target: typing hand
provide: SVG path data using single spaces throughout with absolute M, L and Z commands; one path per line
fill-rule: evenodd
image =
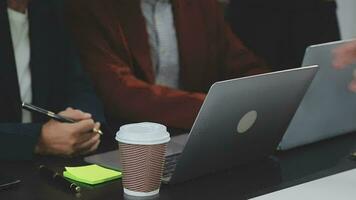
M 351 42 L 344 45 L 334 50 L 334 57 L 333 64 L 336 69 L 342 69 L 348 65 L 352 64 L 352 63 L 356 62 L 356 40 L 355 42 Z M 349 89 L 354 92 L 356 92 L 356 70 L 354 70 L 353 75 L 353 79 L 349 85 Z
M 86 154 L 96 150 L 100 143 L 100 135 L 94 132 L 93 133 L 93 128 L 100 129 L 100 123 L 95 123 L 91 117 L 91 115 L 83 112 L 79 110 L 75 110 L 71 108 L 67 108 L 66 110 L 59 113 L 59 114 L 77 121 L 76 123 L 63 123 L 53 120 L 48 121 L 47 123 L 43 125 L 41 134 L 37 145 L 35 151 L 37 153 L 47 155 L 53 155 L 72 156 Z
M 352 63 L 356 62 L 356 41 L 354 41 L 341 46 L 342 47 L 337 48 L 333 51 L 334 57 L 333 64 L 335 68 L 341 69 L 348 65 L 352 64 Z

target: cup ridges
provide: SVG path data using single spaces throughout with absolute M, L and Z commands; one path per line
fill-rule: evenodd
M 141 192 L 150 192 L 159 189 L 161 183 L 161 179 L 163 170 L 165 153 L 167 144 L 150 145 L 138 145 L 119 143 L 119 152 L 123 168 L 123 184 L 124 188 L 132 191 Z

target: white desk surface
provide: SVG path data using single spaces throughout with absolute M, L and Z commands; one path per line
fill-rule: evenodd
M 356 200 L 356 169 L 344 172 L 306 183 L 275 192 L 269 194 L 254 198 L 251 200 Z

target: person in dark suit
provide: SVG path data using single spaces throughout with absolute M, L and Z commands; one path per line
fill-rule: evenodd
M 61 1 L 55 0 L 0 0 L 0 133 L 0 159 L 31 159 L 35 153 L 49 155 L 70 156 L 92 152 L 97 148 L 100 142 L 100 136 L 93 132 L 93 128 L 100 128 L 100 123 L 94 121 L 104 122 L 104 116 L 99 102 L 90 86 L 85 74 L 81 71 L 80 64 L 71 45 L 64 27 L 62 12 L 63 10 Z M 27 102 L 52 111 L 59 112 L 63 115 L 79 121 L 72 124 L 50 120 L 46 117 L 38 115 L 21 110 L 21 102 Z
M 229 5 L 227 17 L 235 34 L 245 42 L 246 46 L 255 51 L 257 55 L 265 59 L 270 66 L 275 70 L 281 70 L 289 68 L 293 68 L 301 66 L 306 47 L 310 45 L 317 44 L 339 40 L 340 36 L 336 12 L 337 6 L 335 0 L 271 0 L 267 1 L 255 0 L 231 0 Z
M 216 81 L 264 72 L 268 71 L 264 62 L 247 49 L 238 38 L 234 36 L 226 24 L 220 7 L 216 0 L 168 0 L 164 1 L 150 0 L 78 0 L 69 2 L 68 20 L 71 25 L 81 56 L 84 65 L 89 72 L 109 114 L 115 121 L 150 121 L 162 123 L 172 128 L 183 129 L 190 129 L 210 87 Z

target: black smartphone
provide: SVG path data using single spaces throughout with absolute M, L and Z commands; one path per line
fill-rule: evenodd
M 3 190 L 12 188 L 18 186 L 21 182 L 21 180 L 15 178 L 2 175 L 0 175 L 0 190 Z

